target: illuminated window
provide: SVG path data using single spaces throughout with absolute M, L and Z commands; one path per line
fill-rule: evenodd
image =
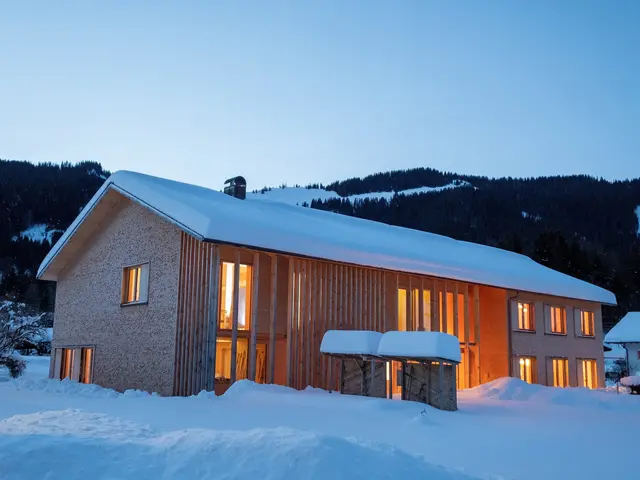
M 594 312 L 586 311 L 580 311 L 580 332 L 582 336 L 594 336 Z
M 233 324 L 234 271 L 234 263 L 228 262 L 223 262 L 221 272 L 220 327 L 222 329 L 233 329 Z M 238 314 L 238 330 L 248 330 L 250 327 L 251 293 L 252 267 L 249 265 L 240 264 L 239 269 Z
M 568 360 L 565 358 L 552 358 L 553 386 L 558 387 L 566 387 L 569 385 L 568 374 Z
M 146 303 L 148 299 L 148 264 L 124 267 L 123 273 L 122 292 L 122 305 L 133 304 Z
M 518 362 L 519 368 L 520 379 L 528 383 L 535 383 L 535 367 L 536 363 L 535 358 L 531 357 L 520 357 Z
M 550 328 L 552 333 L 566 334 L 566 312 L 565 308 L 559 307 L 549 307 L 550 321 Z
M 525 303 L 517 302 L 518 328 L 520 330 L 531 331 L 535 331 L 535 324 L 533 312 L 533 305 L 529 303 Z
M 216 362 L 215 377 L 217 382 L 225 383 L 229 383 L 231 378 L 231 364 L 232 340 L 229 338 L 218 338 L 216 344 Z M 236 362 L 236 379 L 239 380 L 248 378 L 248 360 L 249 356 L 248 339 L 244 338 L 239 338 L 237 343 Z M 265 383 L 266 379 L 266 344 L 256 344 L 256 383 Z
M 61 358 L 60 367 L 60 374 L 59 378 L 62 380 L 66 378 L 71 379 L 74 353 L 73 349 L 65 348 L 60 349 Z
M 407 331 L 407 291 L 404 289 L 398 289 L 398 324 L 397 331 Z
M 93 353 L 93 348 L 81 348 L 81 360 L 79 376 L 79 382 L 82 383 L 88 384 L 92 382 Z
M 578 370 L 581 375 L 580 385 L 592 389 L 597 388 L 598 383 L 597 378 L 597 365 L 596 360 L 592 359 L 578 359 Z

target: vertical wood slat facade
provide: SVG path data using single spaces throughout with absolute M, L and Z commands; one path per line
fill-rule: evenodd
M 408 330 L 456 331 L 460 337 L 466 362 L 460 370 L 462 385 L 469 386 L 480 378 L 479 360 L 479 291 L 477 286 L 454 281 L 319 260 L 306 259 L 273 253 L 267 254 L 246 248 L 223 246 L 198 240 L 183 232 L 182 236 L 174 380 L 174 395 L 188 395 L 198 393 L 201 389 L 213 390 L 215 386 L 216 358 L 216 341 L 219 337 L 221 272 L 221 261 L 230 263 L 234 270 L 231 381 L 240 378 L 236 361 L 239 353 L 238 340 L 247 341 L 248 369 L 243 373 L 251 379 L 257 378 L 257 345 L 264 345 L 260 359 L 267 366 L 260 381 L 283 383 L 301 390 L 308 385 L 333 390 L 338 389 L 340 370 L 336 362 L 319 353 L 323 333 L 331 329 L 361 329 L 383 332 L 398 329 L 398 288 L 406 288 L 407 303 L 404 307 Z M 251 318 L 249 332 L 238 332 L 238 285 L 241 264 L 252 264 Z

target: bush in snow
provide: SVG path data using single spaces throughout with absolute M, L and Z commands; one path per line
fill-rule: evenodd
M 25 304 L 18 304 L 8 301 L 0 302 L 0 367 L 6 367 L 9 371 L 10 376 L 14 378 L 19 376 L 24 372 L 26 365 L 24 361 L 17 357 L 15 353 L 20 347 L 46 337 L 46 333 L 41 324 L 41 315 L 27 315 Z
M 640 395 L 640 376 L 629 376 L 621 379 L 620 383 L 630 389 L 630 393 L 636 395 Z

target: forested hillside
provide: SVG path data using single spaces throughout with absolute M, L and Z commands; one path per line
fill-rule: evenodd
M 406 191 L 420 187 L 437 187 L 456 183 L 459 187 L 410 195 L 389 195 L 385 198 L 331 199 L 311 201 L 312 207 L 446 235 L 459 239 L 495 246 L 526 254 L 543 264 L 611 290 L 618 296 L 620 307 L 605 309 L 605 327 L 609 326 L 629 309 L 640 309 L 640 243 L 636 210 L 640 204 L 640 180 L 610 182 L 583 176 L 518 179 L 507 178 L 495 179 L 446 173 L 427 168 L 403 171 L 388 172 L 336 182 L 326 186 L 314 185 L 308 186 L 334 191 L 343 197 L 369 193 Z M 0 161 L 0 296 L 21 300 L 45 310 L 53 308 L 54 287 L 47 282 L 36 282 L 33 277 L 42 258 L 109 174 L 99 164 L 92 162 L 58 165 Z
M 0 160 L 0 296 L 25 301 L 31 305 L 46 310 L 52 309 L 54 288 L 52 283 L 34 281 L 34 276 L 41 261 L 55 242 L 101 185 L 109 173 L 103 170 L 100 164 L 93 162 L 83 162 L 76 164 L 65 163 L 61 165 L 47 164 L 35 165 L 29 162 Z

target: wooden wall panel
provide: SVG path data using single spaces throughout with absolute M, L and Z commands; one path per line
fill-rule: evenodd
M 337 362 L 320 354 L 320 346 L 324 333 L 331 329 L 363 329 L 383 332 L 396 329 L 398 322 L 398 288 L 407 288 L 406 316 L 408 329 L 448 331 L 447 317 L 452 317 L 452 333 L 458 333 L 465 350 L 465 361 L 461 373 L 464 386 L 477 384 L 479 365 L 479 297 L 477 288 L 466 283 L 387 271 L 317 260 L 299 258 L 203 242 L 183 233 L 182 238 L 174 378 L 174 393 L 178 395 L 196 394 L 203 389 L 212 390 L 214 385 L 216 340 L 218 316 L 220 262 L 237 262 L 254 265 L 253 278 L 251 332 L 237 332 L 237 318 L 234 318 L 233 337 L 249 336 L 249 378 L 254 377 L 256 370 L 256 344 L 267 344 L 266 382 L 274 382 L 278 379 L 295 388 L 302 389 L 309 386 L 335 390 L 340 386 L 340 369 Z M 430 291 L 430 306 L 423 303 L 425 290 Z M 431 325 L 424 325 L 427 308 L 431 313 Z M 447 292 L 457 301 L 447 305 Z M 419 301 L 414 303 L 414 289 L 418 292 Z

